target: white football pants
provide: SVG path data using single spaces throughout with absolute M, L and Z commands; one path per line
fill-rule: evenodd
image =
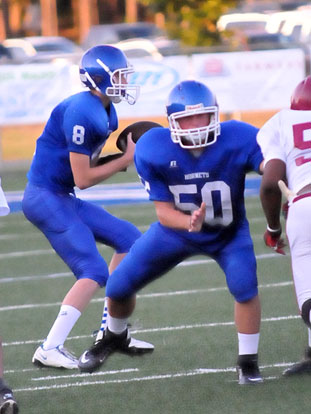
M 302 198 L 295 202 L 291 203 L 288 213 L 286 228 L 287 235 L 291 252 L 292 268 L 297 300 L 300 312 L 304 302 L 308 299 L 311 299 L 311 196 Z

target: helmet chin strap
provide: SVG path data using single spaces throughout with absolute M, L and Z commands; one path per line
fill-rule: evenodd
M 87 71 L 86 70 L 84 74 L 85 76 L 92 86 L 92 88 L 101 93 L 102 93 L 100 89 L 98 88 L 96 84 L 91 77 Z
M 113 77 L 113 73 L 109 68 L 102 60 L 98 59 L 96 59 L 96 62 L 109 74 L 111 79 L 111 83 L 112 83 Z M 123 96 L 113 96 L 107 95 L 112 102 L 116 104 L 121 102 L 123 98 L 121 97 Z M 108 87 L 107 90 L 109 89 Z M 113 86 L 112 87 L 113 89 Z
M 104 95 L 102 91 L 100 89 L 96 84 L 87 71 L 85 71 L 84 75 L 91 85 L 93 89 L 100 93 L 101 95 L 106 96 L 110 99 L 110 101 L 116 104 L 121 102 L 122 98 L 121 98 L 117 96 L 110 96 Z
M 121 94 L 111 95 L 110 94 L 109 89 L 113 91 L 114 90 L 114 85 L 111 87 L 106 89 L 107 92 L 106 95 L 111 101 L 112 102 L 116 104 L 122 102 L 120 101 L 125 100 L 131 105 L 132 105 L 136 102 L 137 98 L 126 92 L 126 86 L 123 91 L 120 89 L 120 85 L 116 85 L 115 88 L 118 92 L 117 86 L 121 92 Z M 104 95 L 103 93 L 98 87 L 87 71 L 86 70 L 83 74 L 88 81 L 91 85 L 93 89 L 99 92 Z M 96 61 L 110 76 L 112 80 L 113 74 L 113 73 L 106 64 L 99 59 L 96 59 Z

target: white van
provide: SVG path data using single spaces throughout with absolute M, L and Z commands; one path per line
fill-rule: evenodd
M 271 13 L 268 17 L 268 19 L 266 27 L 266 31 L 269 33 L 276 33 L 281 32 L 284 25 L 287 21 L 289 21 L 297 16 L 297 12 L 299 16 L 299 13 L 296 11 L 282 11 L 284 12 L 279 12 Z
M 304 10 L 300 10 L 281 12 L 273 13 L 269 16 L 266 28 L 267 32 L 272 33 L 282 33 L 285 37 L 291 38 L 292 42 L 299 43 L 306 43 L 311 41 L 311 9 Z
M 311 10 L 305 10 L 285 21 L 280 32 L 286 36 L 290 36 L 294 42 L 302 43 L 306 43 L 311 42 Z
M 217 23 L 217 27 L 218 31 L 237 31 L 244 32 L 253 31 L 264 32 L 265 30 L 268 19 L 268 15 L 261 13 L 233 13 L 231 14 L 227 14 L 223 15 L 218 19 Z

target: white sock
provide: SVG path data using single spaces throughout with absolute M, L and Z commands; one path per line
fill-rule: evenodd
M 108 330 L 114 333 L 119 334 L 123 332 L 127 329 L 127 318 L 123 319 L 115 318 L 108 314 L 107 321 Z
M 308 330 L 308 346 L 311 347 L 311 330 L 309 327 Z
M 60 345 L 63 345 L 67 337 L 75 324 L 79 318 L 81 314 L 81 312 L 75 308 L 71 306 L 67 305 L 62 305 L 59 313 L 46 339 L 43 344 L 43 349 L 48 350 L 54 348 Z
M 239 354 L 239 355 L 256 354 L 258 353 L 259 339 L 260 334 L 259 333 L 253 334 L 244 334 L 238 333 Z

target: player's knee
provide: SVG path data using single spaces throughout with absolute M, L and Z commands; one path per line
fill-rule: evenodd
M 105 287 L 109 276 L 108 266 L 104 262 L 104 265 L 96 265 L 98 266 L 93 265 L 92 267 L 88 266 L 83 269 L 79 269 L 80 271 L 75 273 L 78 280 L 79 279 L 90 279 L 98 283 L 100 287 Z
M 127 253 L 135 242 L 136 242 L 136 240 L 140 238 L 142 234 L 135 226 L 130 223 L 127 223 L 127 225 L 124 230 L 123 232 L 123 236 L 119 238 L 116 242 L 115 248 L 117 253 Z
M 106 287 L 106 296 L 116 301 L 121 301 L 126 299 L 130 297 L 135 293 L 131 283 L 130 279 L 126 277 L 124 273 L 118 272 L 119 268 L 112 273 L 108 279 Z
M 236 289 L 233 291 L 231 291 L 236 301 L 240 303 L 243 303 L 251 300 L 258 295 L 258 290 L 257 286 L 250 286 L 252 287 Z
M 311 299 L 308 299 L 303 303 L 301 311 L 301 316 L 305 324 L 310 328 L 311 328 L 310 316 L 311 306 Z
M 243 279 L 245 283 L 238 283 L 230 284 L 228 285 L 230 292 L 233 296 L 237 302 L 241 303 L 246 302 L 252 299 L 256 296 L 258 295 L 258 289 L 256 280 L 252 281 Z
M 77 278 L 78 280 L 83 279 L 88 279 L 92 280 L 98 284 L 101 288 L 105 286 L 106 286 L 107 281 L 108 277 L 108 273 L 107 275 L 101 274 L 103 273 L 99 273 L 97 274 L 87 274 L 81 275 L 78 277 Z
M 107 286 L 106 285 L 108 277 L 108 274 L 101 274 L 99 275 L 98 275 L 94 277 L 93 276 L 93 280 L 95 280 L 100 286 L 101 287 Z

